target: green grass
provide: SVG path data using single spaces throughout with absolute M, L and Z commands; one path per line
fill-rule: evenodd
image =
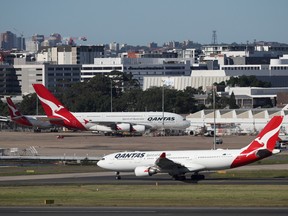
M 0 170 L 0 176 L 8 176 L 29 175 L 33 175 L 50 174 L 71 173 L 78 173 L 95 172 L 104 171 L 104 170 L 95 165 L 85 166 L 86 165 L 80 166 L 82 165 L 38 165 L 32 166 L 22 165 L 24 166 L 19 166 L 1 167 Z
M 195 206 L 226 207 L 232 206 L 259 207 L 288 207 L 288 185 L 220 185 L 194 185 L 157 185 L 146 186 L 139 185 L 135 186 L 123 185 L 87 185 L 53 186 L 36 186 L 14 187 L 0 187 L 0 206 L 44 206 L 44 200 L 53 200 L 56 202 L 52 205 L 59 206 L 149 206 L 160 206 L 191 207 Z

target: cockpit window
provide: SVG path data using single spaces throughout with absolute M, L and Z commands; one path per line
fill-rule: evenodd
M 104 156 L 101 160 L 105 160 Z

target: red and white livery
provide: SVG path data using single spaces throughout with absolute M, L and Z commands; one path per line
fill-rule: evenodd
M 166 112 L 96 112 L 71 112 L 59 101 L 53 95 L 43 84 L 33 84 L 33 86 L 43 107 L 45 112 L 50 120 L 54 123 L 69 128 L 79 130 L 85 130 L 109 132 L 119 131 L 124 132 L 136 132 L 143 133 L 147 130 L 168 129 L 186 129 L 191 123 L 178 114 Z
M 47 118 L 47 116 L 41 115 L 22 115 L 20 111 L 18 110 L 10 97 L 7 97 L 6 99 L 10 116 L 11 120 L 17 124 L 22 126 L 35 128 L 33 130 L 38 132 L 42 130 L 40 129 L 54 128 L 55 126 L 51 124 Z M 50 131 L 57 131 L 54 129 Z
M 134 152 L 119 152 L 108 155 L 98 162 L 97 165 L 105 169 L 113 170 L 117 172 L 116 177 L 118 180 L 120 177 L 119 172 L 134 172 L 136 176 L 150 176 L 159 173 L 167 173 L 177 179 L 186 179 L 185 173 L 193 173 L 191 177 L 193 179 L 203 179 L 205 175 L 198 175 L 198 172 L 216 170 L 229 169 L 249 164 L 280 152 L 279 150 L 274 149 L 277 141 L 280 128 L 283 120 L 283 116 L 274 116 L 254 140 L 247 146 L 241 149 L 229 150 L 220 149 L 218 150 L 205 150 L 169 151 L 156 151 Z

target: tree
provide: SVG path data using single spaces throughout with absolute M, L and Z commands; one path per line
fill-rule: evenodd
M 235 97 L 234 92 L 232 92 L 228 101 L 229 109 L 237 109 L 240 107 L 236 104 L 236 100 Z
M 1 100 L 0 101 L 0 116 L 8 116 L 9 114 L 7 104 L 5 103 Z
M 229 86 L 236 87 L 234 86 L 245 87 L 270 87 L 272 86 L 270 82 L 265 82 L 257 79 L 256 76 L 253 75 L 249 76 L 244 75 L 242 76 L 236 77 L 232 77 L 225 83 Z
M 33 94 L 30 94 L 23 96 L 23 100 L 22 101 L 19 105 L 18 108 L 22 114 L 27 115 L 34 115 L 38 114 L 40 115 L 44 115 L 45 113 L 41 105 L 40 104 L 38 99 L 36 93 L 31 93 Z

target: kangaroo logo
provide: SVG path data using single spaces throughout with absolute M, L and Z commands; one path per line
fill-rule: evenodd
M 17 117 L 21 117 L 22 116 L 19 112 L 14 106 L 10 104 L 10 101 L 6 101 L 9 103 L 7 103 L 8 107 L 12 112 L 12 118 Z
M 269 139 L 274 135 L 276 134 L 274 133 L 277 133 L 280 128 L 281 124 L 279 126 L 272 130 L 268 132 L 263 136 L 261 137 L 263 138 L 258 137 L 254 140 L 256 141 L 261 145 L 266 148 L 267 148 L 267 144 Z
M 256 151 L 263 149 L 268 149 L 268 142 L 271 137 L 272 137 L 280 130 L 281 124 L 279 124 L 276 128 L 270 131 L 269 131 L 262 136 L 261 138 L 259 137 L 255 138 L 253 142 L 252 141 L 252 145 L 248 146 L 248 150 L 253 144 L 253 148 L 256 141 L 261 147 L 260 147 L 256 149 L 255 149 L 246 155 L 247 156 L 251 155 L 252 154 Z
M 61 118 L 66 120 L 66 121 L 70 122 L 67 118 L 57 113 L 58 112 L 65 107 L 61 106 L 63 105 L 59 105 L 59 106 L 52 102 L 43 98 L 38 95 L 39 98 L 41 102 L 42 102 L 48 106 L 49 106 L 50 110 L 51 108 L 52 114 L 53 116 L 57 116 Z
M 16 109 L 12 106 L 8 104 L 9 109 L 12 111 L 13 115 L 13 117 L 19 116 L 18 110 Z

